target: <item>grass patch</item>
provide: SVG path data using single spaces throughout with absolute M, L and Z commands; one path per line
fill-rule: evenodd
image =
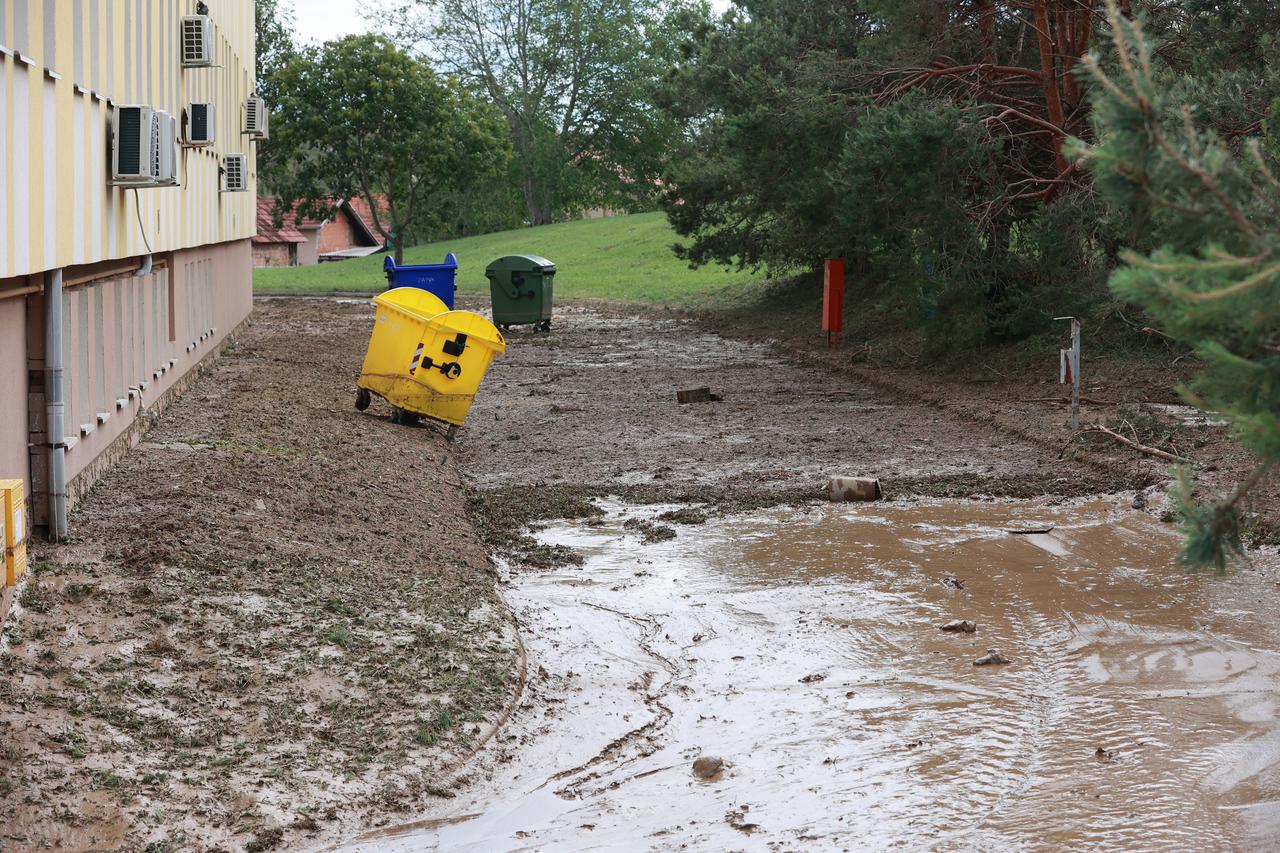
M 672 246 L 678 239 L 662 213 L 648 213 L 589 220 L 582 220 L 502 232 L 425 245 L 405 250 L 406 264 L 440 263 L 450 250 L 458 257 L 457 285 L 459 294 L 489 294 L 489 286 L 483 272 L 490 262 L 507 254 L 533 254 L 547 257 L 558 266 L 553 288 L 557 298 L 596 298 L 682 306 L 708 294 L 763 280 L 765 275 L 708 266 L 693 271 L 672 253 Z M 387 286 L 382 267 L 386 254 L 363 258 L 301 267 L 263 268 L 254 270 L 254 288 L 256 293 L 379 292 Z
M 431 718 L 419 720 L 414 739 L 421 746 L 431 746 L 438 742 L 442 736 L 455 726 L 458 720 L 454 710 L 447 706 L 437 706 Z

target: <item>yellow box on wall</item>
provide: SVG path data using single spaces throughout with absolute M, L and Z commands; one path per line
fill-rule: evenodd
M 5 582 L 10 585 L 14 584 L 25 574 L 27 566 L 25 502 L 24 481 L 20 479 L 0 480 L 0 508 L 3 512 L 3 535 L 5 574 Z
M 0 479 L 0 498 L 3 504 L 5 538 L 3 543 L 6 548 L 11 548 L 26 542 L 24 482 L 22 479 Z
M 14 548 L 6 549 L 5 562 L 5 580 L 7 585 L 14 585 L 27 573 L 28 561 L 25 543 Z

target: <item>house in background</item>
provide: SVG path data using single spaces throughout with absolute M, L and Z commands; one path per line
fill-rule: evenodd
M 255 0 L 93 0 L 89 2 L 0 1 L 0 478 L 22 478 L 29 498 L 28 516 L 56 537 L 65 533 L 68 509 L 139 439 L 156 412 L 188 385 L 198 365 L 216 354 L 252 311 L 251 239 L 255 231 L 256 140 L 265 136 L 265 105 L 254 96 Z
M 309 265 L 324 261 L 366 256 L 383 250 L 385 246 L 369 220 L 361 213 L 369 208 L 362 200 L 354 199 L 335 204 L 329 217 L 322 220 L 300 217 L 293 213 L 283 216 L 281 228 L 275 228 L 274 219 L 276 199 L 262 196 L 258 200 L 258 235 L 254 240 L 254 267 Z
M 277 228 L 274 224 L 273 213 L 275 202 L 273 198 L 259 196 L 257 200 L 257 231 L 252 240 L 253 267 L 277 267 L 316 263 L 317 259 L 308 238 L 292 225 L 286 222 Z

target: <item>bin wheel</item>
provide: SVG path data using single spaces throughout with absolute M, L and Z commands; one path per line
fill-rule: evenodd
M 450 425 L 447 430 L 446 435 L 447 442 L 454 443 L 456 439 L 459 429 L 458 425 Z
M 419 421 L 419 416 L 415 413 L 399 407 L 393 407 L 391 419 L 394 424 L 409 426 L 415 425 Z
M 537 330 L 544 332 L 550 332 L 551 328 L 551 320 L 547 319 L 540 322 L 537 326 Z
M 356 394 L 355 406 L 358 411 L 365 411 L 369 406 L 371 402 L 371 394 L 369 390 L 360 387 Z

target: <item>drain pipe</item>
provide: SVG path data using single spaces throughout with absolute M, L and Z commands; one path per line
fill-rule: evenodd
M 56 542 L 63 541 L 67 535 L 67 506 L 65 460 L 64 398 L 63 333 L 63 269 L 55 269 L 45 273 L 45 372 L 46 428 L 48 453 L 49 537 Z
M 140 267 L 134 271 L 134 276 L 139 277 L 148 275 L 152 272 L 153 264 L 153 257 L 151 253 L 144 256 L 144 257 Z

